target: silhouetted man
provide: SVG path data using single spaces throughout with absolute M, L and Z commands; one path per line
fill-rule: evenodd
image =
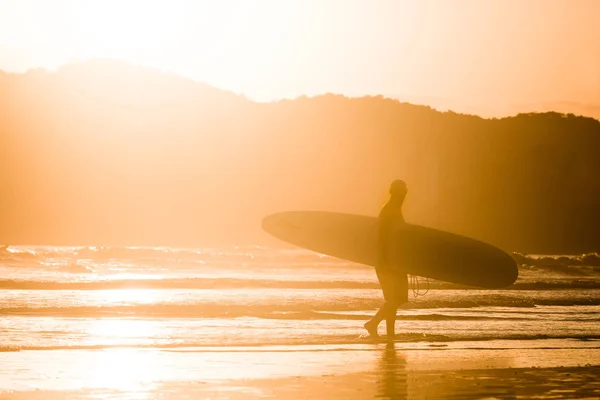
M 378 336 L 378 327 L 381 321 L 386 319 L 387 336 L 395 336 L 395 323 L 398 306 L 408 301 L 408 283 L 407 274 L 400 269 L 390 261 L 388 248 L 390 241 L 390 234 L 402 228 L 405 223 L 402 212 L 402 208 L 407 192 L 407 188 L 405 182 L 401 180 L 395 180 L 390 187 L 390 198 L 382 209 L 379 215 L 378 246 L 378 261 L 376 267 L 376 273 L 382 289 L 385 300 L 384 304 L 373 318 L 364 325 L 370 335 Z

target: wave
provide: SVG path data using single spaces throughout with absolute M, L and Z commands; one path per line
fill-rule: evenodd
M 591 253 L 579 255 L 559 255 L 555 256 L 549 255 L 530 255 L 517 253 L 513 253 L 513 257 L 519 265 L 533 266 L 552 267 L 586 266 L 595 267 L 600 267 L 600 254 L 596 253 Z
M 0 315 L 16 315 L 70 317 L 105 317 L 109 318 L 129 316 L 139 318 L 143 317 L 194 318 L 216 318 L 223 319 L 246 318 L 255 318 L 285 320 L 367 320 L 372 317 L 372 313 L 356 314 L 333 313 L 313 311 L 300 311 L 274 312 L 269 310 L 232 308 L 207 310 L 203 307 L 185 306 L 155 307 L 151 308 L 137 307 L 81 307 L 11 308 L 0 309 Z M 522 320 L 528 318 L 524 317 L 513 318 L 507 317 L 465 316 L 460 315 L 427 314 L 423 315 L 398 315 L 397 320 L 418 321 L 448 321 L 452 320 L 469 321 L 501 320 L 514 319 Z
M 52 259 L 91 260 L 98 261 L 115 260 L 160 261 L 164 262 L 175 261 L 183 261 L 212 262 L 222 259 L 234 259 L 251 261 L 257 258 L 263 260 L 284 258 L 290 260 L 311 261 L 327 259 L 338 260 L 333 257 L 322 255 L 305 249 L 274 249 L 258 246 L 232 246 L 225 248 L 201 248 L 197 249 L 158 247 L 98 246 L 66 247 L 46 247 L 0 246 L 0 260 L 33 259 L 37 260 Z
M 401 315 L 396 316 L 398 321 L 469 321 L 514 320 L 534 319 L 536 318 L 518 317 L 480 316 L 462 315 L 434 314 L 412 315 Z M 369 320 L 373 313 L 357 314 L 327 313 L 328 312 L 291 312 L 287 313 L 279 313 L 272 316 L 273 319 L 290 320 Z M 263 318 L 269 318 L 269 316 L 263 316 Z
M 260 246 L 232 246 L 221 248 L 199 248 L 195 249 L 185 248 L 154 247 L 110 246 L 80 246 L 60 247 L 38 246 L 17 246 L 1 245 L 0 250 L 0 260 L 32 259 L 36 260 L 65 258 L 70 259 L 85 259 L 98 260 L 121 259 L 170 261 L 168 260 L 206 261 L 227 258 L 231 258 L 252 260 L 279 259 L 284 258 L 288 260 L 304 260 L 309 262 L 333 260 L 335 264 L 348 264 L 342 260 L 307 250 L 296 248 L 292 249 L 272 248 Z M 545 267 L 560 266 L 583 266 L 600 267 L 600 253 L 589 253 L 578 255 L 536 255 L 517 253 L 512 253 L 513 257 L 520 266 L 541 266 Z
M 380 285 L 376 281 L 322 280 L 284 280 L 262 279 L 222 278 L 183 278 L 157 279 L 121 279 L 90 281 L 53 281 L 6 279 L 0 281 L 0 289 L 19 290 L 102 290 L 125 289 L 264 289 L 379 289 Z M 566 289 L 600 289 L 600 280 L 591 279 L 573 279 L 569 280 L 547 281 L 519 281 L 505 289 L 512 290 L 543 290 Z M 422 279 L 418 287 L 423 290 L 472 290 L 478 288 L 431 280 L 425 283 Z
M 380 288 L 376 282 L 338 281 L 312 281 L 243 279 L 231 278 L 185 278 L 181 279 L 129 279 L 98 281 L 73 281 L 67 282 L 45 281 L 5 280 L 0 280 L 0 289 L 39 290 L 101 290 L 124 289 L 241 289 L 264 288 L 295 289 L 375 289 Z
M 25 306 L 5 307 L 0 308 L 0 316 L 63 317 L 113 317 L 202 319 L 209 318 L 227 319 L 247 317 L 270 319 L 293 319 L 300 320 L 323 319 L 354 320 L 368 319 L 374 310 L 380 306 L 381 301 L 375 298 L 346 303 L 310 301 L 294 303 L 256 304 L 251 305 L 206 303 L 184 304 L 147 304 L 68 306 L 43 306 L 37 307 Z M 412 310 L 441 309 L 472 309 L 488 307 L 499 307 L 520 309 L 533 308 L 539 306 L 560 306 L 564 307 L 581 306 L 600 306 L 600 297 L 562 298 L 528 298 L 512 297 L 490 298 L 482 296 L 471 299 L 467 298 L 451 299 L 431 299 L 409 302 L 406 308 Z M 450 314 L 410 315 L 400 313 L 399 319 L 418 320 L 490 320 L 539 318 L 538 313 L 506 316 L 489 311 L 485 316 L 458 316 Z
M 179 352 L 233 352 L 240 351 L 245 353 L 252 352 L 287 352 L 291 350 L 284 348 L 279 350 L 276 346 L 321 346 L 320 349 L 310 347 L 303 351 L 371 351 L 373 347 L 360 347 L 356 348 L 340 347 L 321 347 L 323 346 L 366 345 L 390 341 L 385 337 L 369 337 L 353 335 L 333 335 L 329 336 L 317 336 L 305 338 L 288 338 L 260 340 L 249 339 L 232 342 L 207 340 L 202 342 L 159 343 L 147 344 L 113 344 L 77 345 L 17 346 L 0 346 L 0 352 L 68 350 L 96 350 L 119 349 L 152 349 Z M 450 335 L 415 333 L 397 334 L 392 341 L 396 343 L 422 343 L 479 342 L 483 342 L 495 340 L 515 340 L 527 341 L 557 339 L 566 339 L 587 342 L 600 341 L 600 335 L 593 335 L 576 333 L 570 334 L 509 334 L 476 336 L 472 335 Z M 436 351 L 455 350 L 454 348 L 442 346 L 434 346 L 427 349 Z M 410 351 L 423 349 L 418 347 L 408 347 L 402 350 Z M 490 350 L 484 343 L 480 349 Z M 587 345 L 579 347 L 587 349 L 594 348 Z M 579 348 L 571 345 L 569 349 Z M 469 349 L 478 349 L 470 345 Z M 304 350 L 296 348 L 295 352 Z M 258 347 L 251 350 L 247 347 Z M 509 346 L 501 349 L 508 350 Z M 522 345 L 516 349 L 523 349 Z

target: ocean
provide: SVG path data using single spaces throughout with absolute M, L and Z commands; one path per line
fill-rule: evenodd
M 107 247 L 3 247 L 0 251 L 0 345 L 1 351 L 111 348 L 115 347 L 166 348 L 213 346 L 309 345 L 361 343 L 365 341 L 363 323 L 374 314 L 383 301 L 373 268 L 298 249 L 277 249 L 251 246 L 219 249 L 194 249 Z M 410 291 L 409 302 L 398 311 L 397 340 L 409 342 L 430 341 L 447 342 L 510 339 L 563 339 L 600 340 L 600 258 L 596 255 L 568 256 L 529 256 L 514 254 L 520 265 L 520 277 L 513 286 L 502 290 L 480 290 L 419 278 Z

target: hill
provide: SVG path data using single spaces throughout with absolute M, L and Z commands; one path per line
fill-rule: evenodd
M 269 239 L 260 230 L 260 219 L 268 213 L 292 209 L 317 209 L 375 215 L 384 200 L 389 180 L 403 177 L 409 186 L 405 217 L 410 221 L 479 238 L 512 251 L 539 253 L 575 253 L 600 251 L 600 156 L 600 123 L 596 119 L 550 112 L 525 114 L 499 119 L 484 119 L 378 97 L 351 98 L 331 94 L 264 104 L 168 73 L 113 61 L 97 60 L 67 65 L 56 72 L 36 70 L 23 74 L 0 73 L 0 219 L 0 244 L 205 246 L 214 244 L 263 243 Z

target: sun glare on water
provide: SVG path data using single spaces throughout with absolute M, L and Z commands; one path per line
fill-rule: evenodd
M 110 290 L 99 291 L 99 295 L 104 303 L 113 304 L 130 303 L 147 304 L 155 302 L 161 298 L 161 293 L 159 290 L 145 289 L 114 289 Z
M 133 339 L 150 338 L 156 333 L 156 324 L 149 320 L 123 319 L 99 319 L 94 321 L 89 330 L 89 332 L 95 340 L 102 345 L 126 345 L 129 339 Z

